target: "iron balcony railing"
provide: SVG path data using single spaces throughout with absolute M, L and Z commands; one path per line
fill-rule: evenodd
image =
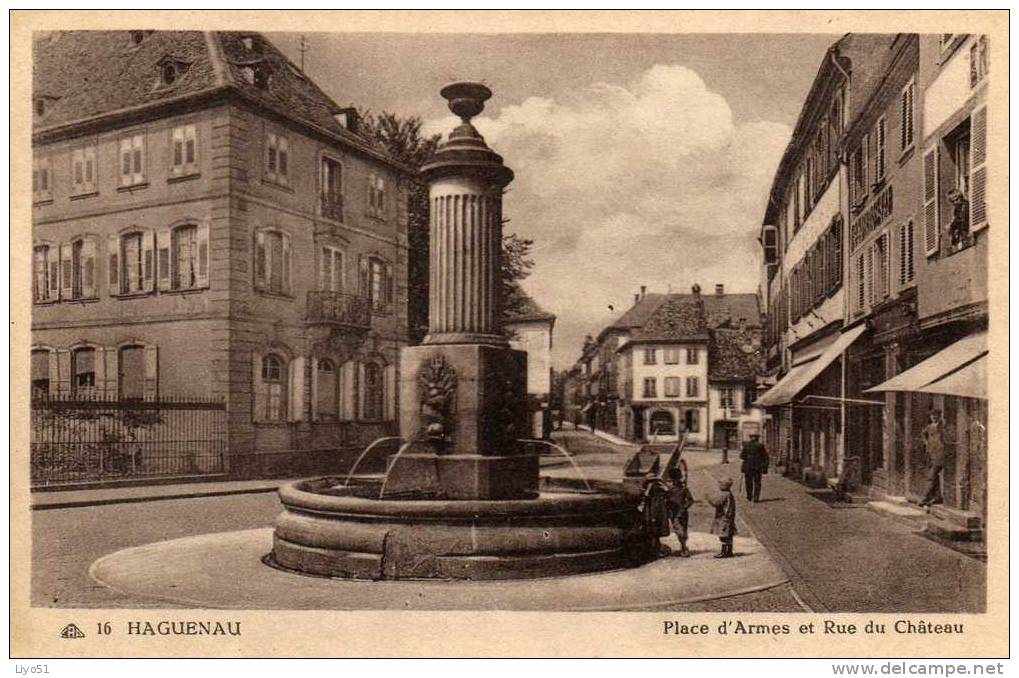
M 308 291 L 307 296 L 307 305 L 306 316 L 309 322 L 342 325 L 354 328 L 365 329 L 370 328 L 372 307 L 370 300 L 360 296 L 338 292 L 326 291 Z

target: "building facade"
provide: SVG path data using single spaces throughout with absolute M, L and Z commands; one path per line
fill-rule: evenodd
M 33 392 L 56 397 L 126 399 L 188 396 L 226 403 L 230 470 L 241 474 L 263 466 L 266 458 L 285 460 L 301 454 L 333 455 L 395 430 L 397 351 L 407 342 L 405 169 L 352 131 L 355 116 L 335 104 L 260 34 L 216 32 L 113 31 L 45 34 L 35 40 L 33 163 Z
M 774 180 L 760 238 L 764 253 L 761 288 L 766 291 L 768 322 L 765 338 L 765 359 L 776 383 L 757 401 L 769 412 L 765 443 L 778 462 L 797 475 L 809 472 L 830 477 L 842 472 L 847 408 L 845 351 L 862 333 L 861 329 L 846 327 L 845 259 L 848 218 L 848 173 L 843 159 L 846 133 L 851 121 L 855 120 L 880 82 L 895 36 L 848 34 L 834 44 L 824 56 Z
M 503 320 L 503 329 L 510 336 L 510 347 L 527 352 L 527 380 L 528 410 L 530 418 L 530 437 L 544 439 L 550 437 L 553 426 L 552 400 L 554 385 L 554 378 L 551 357 L 553 345 L 553 334 L 556 316 L 543 310 L 533 299 L 527 298 L 526 302 L 520 310 L 509 318 Z

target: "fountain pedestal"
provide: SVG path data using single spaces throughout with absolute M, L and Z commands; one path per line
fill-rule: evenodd
M 538 488 L 538 457 L 525 453 L 517 440 L 526 435 L 526 353 L 505 347 L 481 344 L 433 344 L 407 348 L 401 352 L 400 427 L 405 436 L 419 442 L 390 459 L 383 496 L 405 496 L 413 494 L 454 499 L 518 499 L 536 496 Z

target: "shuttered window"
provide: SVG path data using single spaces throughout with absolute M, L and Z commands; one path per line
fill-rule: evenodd
M 289 183 L 289 141 L 286 136 L 272 132 L 267 132 L 265 138 L 266 161 L 265 166 L 265 175 L 268 180 L 285 185 Z
M 145 134 L 140 133 L 120 138 L 120 187 L 126 187 L 136 186 L 146 183 L 145 166 Z
M 49 157 L 33 158 L 33 173 L 32 177 L 33 199 L 34 202 L 44 202 L 52 200 L 51 161 Z
M 880 181 L 885 177 L 886 167 L 886 120 L 883 116 L 878 121 L 875 127 L 873 135 L 874 143 L 874 182 Z
M 924 243 L 925 255 L 930 256 L 937 253 L 940 239 L 939 228 L 938 169 L 938 149 L 936 145 L 923 155 L 923 193 L 924 209 L 923 213 Z
M 291 252 L 291 240 L 289 235 L 280 231 L 272 230 L 261 230 L 256 233 L 255 254 L 255 283 L 256 289 L 279 294 L 290 294 L 292 289 L 291 273 L 292 269 Z
M 913 282 L 915 273 L 914 246 L 914 221 L 910 219 L 899 226 L 899 284 L 900 288 L 905 288 Z
M 987 117 L 987 106 L 975 110 L 971 116 L 970 133 L 971 137 L 970 146 L 970 211 L 970 228 L 972 232 L 987 226 Z
M 94 145 L 76 149 L 72 151 L 71 162 L 71 196 L 78 196 L 96 193 L 97 187 L 96 147 Z
M 915 132 L 915 80 L 910 80 L 910 82 L 905 86 L 900 94 L 900 150 L 904 151 L 912 146 L 914 142 Z
M 173 128 L 171 132 L 171 163 L 170 168 L 171 176 L 177 177 L 198 174 L 198 145 L 197 130 L 194 123 Z

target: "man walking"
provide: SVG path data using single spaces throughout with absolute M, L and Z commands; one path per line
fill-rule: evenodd
M 761 490 L 762 475 L 768 471 L 769 459 L 765 446 L 759 441 L 759 434 L 752 434 L 749 441 L 744 444 L 741 453 L 741 470 L 745 477 L 746 496 L 748 501 L 759 502 Z
M 926 507 L 935 504 L 942 503 L 941 476 L 943 470 L 945 454 L 943 428 L 940 410 L 932 409 L 929 414 L 929 422 L 922 432 L 928 459 L 928 488 L 924 497 L 919 506 Z

